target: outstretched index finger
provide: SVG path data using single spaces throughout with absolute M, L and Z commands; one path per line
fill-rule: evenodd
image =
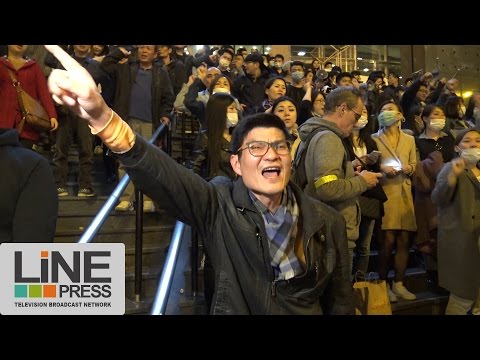
M 80 66 L 77 61 L 60 47 L 61 46 L 55 45 L 44 45 L 46 49 L 50 52 L 59 60 L 62 65 L 67 71 L 76 69 Z

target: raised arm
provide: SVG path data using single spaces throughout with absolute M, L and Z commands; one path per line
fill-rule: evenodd
M 206 235 L 218 208 L 217 192 L 214 187 L 176 162 L 161 150 L 147 143 L 141 137 L 136 138 L 134 133 L 126 123 L 106 105 L 95 84 L 88 72 L 58 46 L 52 45 L 46 45 L 47 49 L 61 62 L 66 70 L 54 70 L 49 79 L 49 87 L 55 101 L 68 107 L 88 122 L 93 134 L 98 135 L 102 140 L 118 157 L 137 186 L 158 203 L 173 216 L 197 228 L 202 235 Z

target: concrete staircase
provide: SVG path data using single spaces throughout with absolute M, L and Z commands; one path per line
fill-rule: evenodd
M 433 291 L 428 287 L 427 276 L 423 263 L 422 255 L 412 247 L 409 253 L 409 259 L 404 284 L 406 288 L 417 296 L 417 300 L 410 301 L 399 298 L 397 303 L 391 303 L 393 315 L 443 315 L 448 301 L 448 296 L 444 294 L 439 294 Z M 370 278 L 374 279 L 378 278 L 377 270 L 378 268 L 378 245 L 376 240 L 372 239 L 369 263 Z M 389 284 L 394 280 L 393 259 L 393 255 L 395 251 L 392 252 L 391 265 L 388 275 L 388 282 Z
M 135 224 L 135 212 L 119 212 L 112 210 L 93 242 L 105 242 L 124 243 L 126 248 L 125 264 L 126 268 L 126 313 L 146 312 L 150 305 L 156 290 L 158 278 L 163 266 L 165 256 L 174 226 L 175 220 L 166 214 L 163 210 L 157 209 L 156 213 L 145 213 L 143 231 L 143 251 L 142 255 L 143 265 L 142 296 L 145 301 L 138 303 L 134 303 Z M 117 184 L 107 184 L 102 155 L 97 153 L 94 157 L 94 163 L 92 175 L 93 181 L 92 185 L 97 195 L 93 197 L 77 197 L 78 186 L 77 182 L 78 176 L 78 156 L 76 148 L 72 147 L 69 156 L 69 167 L 67 183 L 69 195 L 59 198 L 59 211 L 54 242 L 60 242 L 65 243 L 78 241 Z M 36 149 L 51 161 L 53 153 Z

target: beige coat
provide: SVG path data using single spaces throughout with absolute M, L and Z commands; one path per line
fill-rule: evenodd
M 414 210 L 412 191 L 412 182 L 410 176 L 402 172 L 393 177 L 394 178 L 385 176 L 380 180 L 388 199 L 384 204 L 385 214 L 382 220 L 382 230 L 399 230 L 416 231 L 417 228 Z M 372 135 L 373 140 L 375 141 L 381 154 L 381 165 L 390 165 L 395 159 L 394 154 L 401 162 L 401 166 L 411 165 L 415 171 L 416 167 L 416 149 L 414 137 L 406 134 L 401 131 L 397 145 L 393 149 L 389 144 L 382 129 L 378 132 Z

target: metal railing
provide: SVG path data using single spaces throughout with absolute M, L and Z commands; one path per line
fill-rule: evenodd
M 78 242 L 79 243 L 87 243 L 91 242 L 100 229 L 103 224 L 107 218 L 109 214 L 112 209 L 116 204 L 121 195 L 127 186 L 130 180 L 128 174 L 124 174 L 126 175 L 121 179 L 119 183 L 95 217 L 89 226 L 83 234 Z M 168 125 L 162 124 L 155 132 L 152 136 L 148 141 L 151 145 L 157 138 L 166 129 L 168 129 Z
M 169 295 L 173 279 L 175 269 L 178 258 L 181 242 L 183 238 L 183 233 L 185 228 L 185 224 L 179 221 L 177 221 L 174 229 L 163 269 L 150 314 L 153 315 L 165 315 Z

